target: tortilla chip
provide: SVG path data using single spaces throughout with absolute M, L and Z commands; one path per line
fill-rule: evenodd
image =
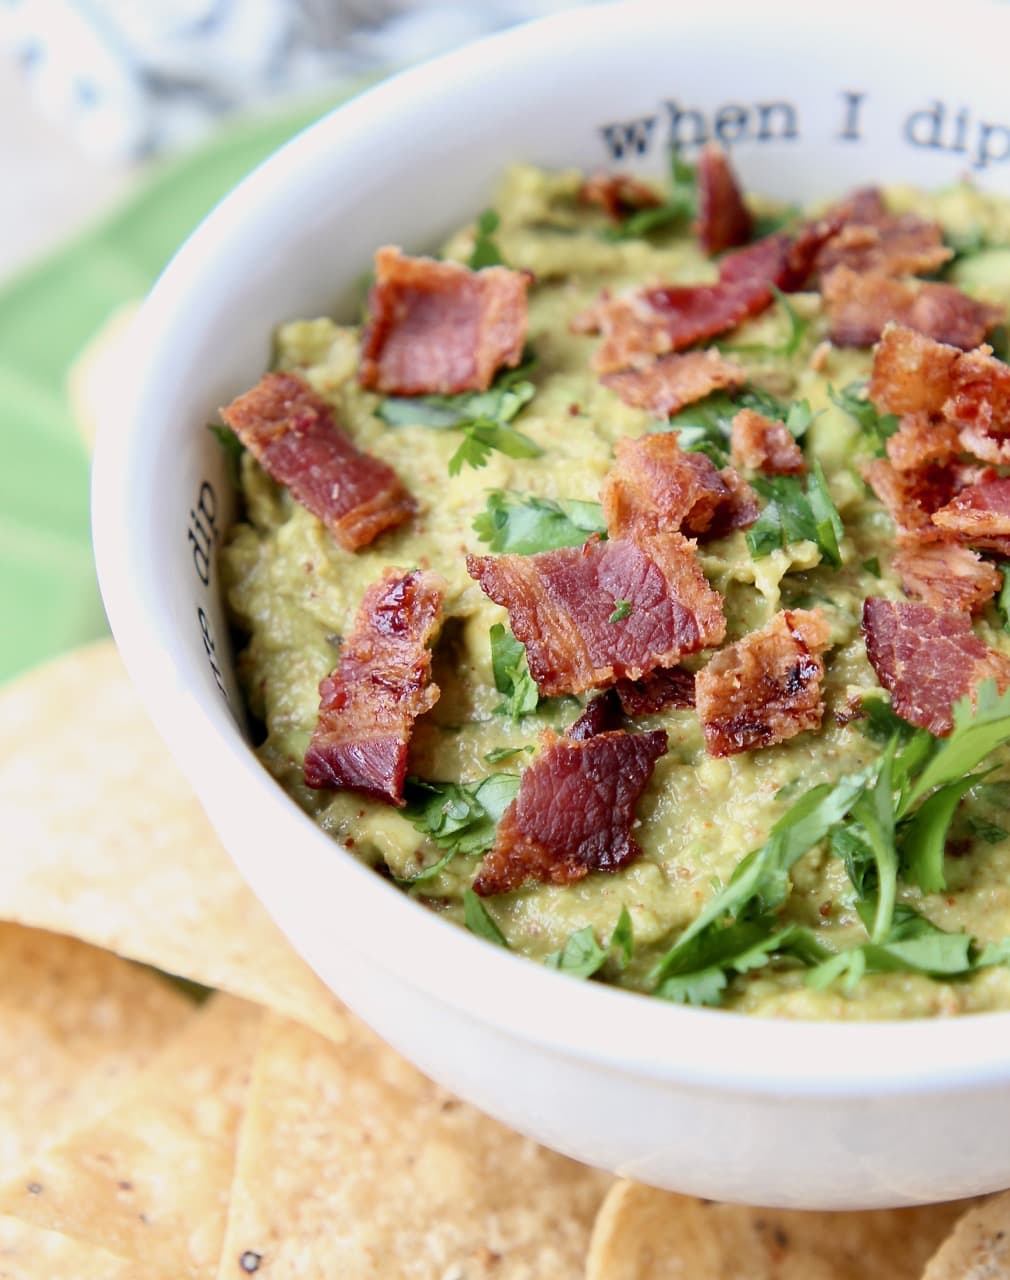
M 868 1280 L 871 1276 L 892 1280 L 917 1280 L 928 1257 L 964 1210 L 965 1202 L 905 1209 L 856 1212 L 810 1212 L 756 1208 L 705 1201 L 622 1180 L 612 1188 L 597 1219 L 589 1250 L 585 1280 Z
M 1010 1275 L 1010 1192 L 1006 1192 L 981 1202 L 963 1215 L 951 1234 L 930 1260 L 921 1280 L 1006 1280 Z
M 338 1039 L 344 1028 L 342 1007 L 287 942 L 241 878 L 141 708 L 111 641 L 104 641 L 44 665 L 0 692 L 0 811 L 4 814 L 5 846 L 0 865 L 0 918 L 66 933 L 191 980 L 268 1006 Z
M 239 1146 L 239 1157 L 219 1280 L 246 1280 L 253 1270 L 258 1280 L 357 1280 L 361 1278 L 501 1280 L 581 1280 L 591 1224 L 610 1177 L 549 1151 L 499 1125 L 429 1081 L 355 1021 L 344 1044 L 335 1045 L 288 1021 L 266 1016 Z
M 42 1148 L 116 1100 L 128 1080 L 186 1025 L 193 1013 L 193 1004 L 160 976 L 75 940 L 12 925 L 0 925 L 0 1179 L 7 1178 Z M 12 856 L 5 844 L 4 859 Z
M 0 1212 L 47 1230 L 57 1231 L 178 1277 L 212 1275 L 219 1259 L 234 1168 L 236 1136 L 247 1090 L 262 1010 L 226 996 L 214 996 L 192 1018 L 190 1024 L 140 1076 L 120 1104 L 29 1162 L 16 1178 L 0 1186 Z
M 66 1236 L 42 1230 L 12 1218 L 0 1217 L 0 1280 L 174 1280 L 168 1273 L 125 1259 Z

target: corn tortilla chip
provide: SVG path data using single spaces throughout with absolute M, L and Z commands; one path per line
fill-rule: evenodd
M 964 1210 L 964 1202 L 905 1209 L 856 1212 L 812 1212 L 766 1209 L 715 1203 L 622 1181 L 613 1186 L 596 1221 L 589 1252 L 585 1280 L 871 1280 L 918 1280 L 926 1260 Z
M 1010 1191 L 984 1201 L 968 1211 L 958 1222 L 949 1238 L 942 1244 L 925 1269 L 922 1280 L 1006 1280 L 1010 1275 Z
M 283 937 L 241 878 L 141 708 L 112 643 L 105 640 L 43 666 L 0 692 L 0 807 L 5 823 L 5 851 L 0 863 L 0 918 L 66 933 L 191 980 L 269 1006 L 330 1036 L 343 1035 L 343 1008 Z
M 214 996 L 193 1016 L 189 1025 L 142 1074 L 119 1104 L 28 1163 L 17 1176 L 0 1187 L 0 1212 L 47 1230 L 59 1232 L 177 1277 L 212 1277 L 220 1255 L 234 1166 L 236 1137 L 247 1090 L 262 1009 L 226 996 Z
M 66 1236 L 43 1230 L 9 1217 L 0 1217 L 0 1280 L 172 1280 L 168 1272 L 151 1268 L 134 1260 L 125 1259 Z
M 8 1177 L 41 1149 L 114 1101 L 137 1070 L 150 1061 L 192 1018 L 193 1004 L 160 976 L 70 938 L 11 925 L 0 925 L 0 1179 Z
M 349 1024 L 349 1038 L 339 1046 L 282 1019 L 266 1015 L 239 1146 L 239 1155 L 219 1280 L 302 1280 L 393 1280 L 581 1280 L 591 1222 L 610 1179 L 511 1132 L 427 1080 L 356 1021 Z

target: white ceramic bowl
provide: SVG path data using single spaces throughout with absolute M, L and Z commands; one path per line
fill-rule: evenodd
M 204 539 L 219 539 L 234 512 L 221 454 L 203 424 L 265 368 L 276 323 L 337 309 L 380 243 L 424 250 L 488 203 L 503 165 L 518 158 L 549 166 L 625 164 L 659 173 L 673 128 L 689 144 L 700 124 L 729 144 L 747 187 L 802 201 L 879 179 L 941 186 L 968 172 L 981 184 L 1010 193 L 1010 100 L 1001 50 L 1010 47 L 1010 9 L 961 1 L 956 25 L 922 22 L 927 10 L 856 0 L 830 12 L 814 5 L 724 0 L 720 5 L 633 5 L 574 11 L 489 40 L 392 79 L 326 117 L 263 165 L 208 218 L 171 263 L 144 308 L 120 413 L 102 427 L 94 475 L 94 533 L 102 587 L 117 640 L 146 704 L 236 862 L 293 944 L 337 993 L 421 1069 L 495 1116 L 563 1152 L 648 1182 L 712 1197 L 809 1208 L 897 1205 L 978 1193 L 1010 1184 L 1010 1014 L 927 1022 L 854 1025 L 774 1022 L 681 1007 L 564 977 L 493 948 L 413 904 L 325 836 L 268 777 L 248 748 L 215 570 Z

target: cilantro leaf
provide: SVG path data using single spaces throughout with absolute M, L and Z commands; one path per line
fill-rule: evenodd
M 899 418 L 892 414 L 881 414 L 866 396 L 866 382 L 855 381 L 848 384 L 839 391 L 829 386 L 828 395 L 833 403 L 856 420 L 869 444 L 873 447 L 876 453 L 882 455 L 885 451 L 886 440 L 898 430 Z
M 622 621 L 628 618 L 632 612 L 633 607 L 631 601 L 622 599 L 614 600 L 614 608 L 608 619 L 609 623 L 614 623 Z
M 980 685 L 976 694 L 976 708 L 968 697 L 963 698 L 953 708 L 953 730 L 946 739 L 932 739 L 932 751 L 924 767 L 902 799 L 899 816 L 906 815 L 918 800 L 932 790 L 954 782 L 973 770 L 995 748 L 1010 741 L 1010 689 L 1000 696 L 994 680 L 987 680 Z
M 504 259 L 496 242 L 493 238 L 494 232 L 498 230 L 500 219 L 496 211 L 488 208 L 480 214 L 476 222 L 475 241 L 473 249 L 468 260 L 468 265 L 471 269 L 476 270 L 491 266 L 504 265 Z
M 997 607 L 1002 620 L 1004 631 L 1010 632 L 1010 562 L 1006 562 L 998 568 L 1002 579 L 1002 584 L 997 597 Z
M 217 423 L 208 423 L 207 428 L 214 436 L 221 448 L 226 458 L 230 477 L 235 484 L 239 480 L 241 461 L 245 448 L 238 436 L 229 428 Z
M 681 158 L 674 148 L 671 154 L 670 191 L 666 201 L 660 205 L 642 208 L 631 213 L 618 225 L 606 228 L 602 233 L 603 238 L 612 241 L 621 241 L 643 237 L 653 231 L 685 222 L 696 215 L 697 203 L 695 167 Z
M 978 780 L 972 774 L 939 788 L 921 804 L 903 827 L 901 833 L 901 851 L 903 867 L 907 878 L 927 893 L 942 892 L 946 887 L 944 868 L 945 843 L 954 814 L 964 795 Z
M 909 907 L 902 906 L 895 909 L 893 926 L 885 940 L 846 949 L 828 957 L 807 976 L 808 984 L 817 989 L 823 989 L 840 978 L 844 978 L 844 989 L 850 992 L 866 973 L 897 972 L 918 972 L 937 977 L 954 977 L 970 972 L 981 960 L 973 958 L 971 937 L 963 933 L 946 933 Z
M 809 933 L 795 925 L 777 927 L 774 917 L 766 916 L 756 920 L 741 922 L 709 931 L 697 938 L 691 948 L 685 950 L 676 966 L 657 986 L 654 994 L 677 1003 L 715 1004 L 719 1002 L 732 974 L 742 974 L 766 966 L 775 957 L 795 956 L 802 964 L 817 963 L 826 954 Z
M 609 943 L 605 948 L 600 945 L 590 925 L 570 935 L 563 948 L 547 956 L 544 961 L 545 965 L 575 977 L 586 979 L 598 972 L 609 959 L 613 958 L 622 970 L 631 960 L 634 948 L 632 920 L 626 906 L 622 906 Z
M 533 440 L 513 428 L 489 423 L 472 423 L 463 428 L 466 437 L 448 462 L 449 476 L 457 476 L 466 465 L 476 469 L 485 466 L 492 451 L 498 451 L 514 458 L 531 458 L 540 456 L 543 451 Z
M 495 688 L 506 697 L 496 710 L 514 719 L 536 712 L 539 703 L 539 691 L 529 671 L 525 648 L 505 626 L 499 623 L 490 628 L 491 659 Z
M 716 343 L 720 349 L 728 352 L 763 357 L 791 357 L 796 354 L 810 327 L 810 320 L 799 315 L 786 295 L 775 286 L 770 286 L 778 304 L 785 313 L 788 325 L 787 337 L 780 343 Z
M 484 853 L 493 846 L 498 822 L 518 791 L 520 780 L 518 774 L 492 774 L 475 784 L 435 783 L 410 778 L 406 787 L 406 804 L 402 812 L 415 828 L 447 852 L 447 856 L 406 881 L 411 883 L 432 878 L 456 853 L 469 854 Z
M 547 499 L 504 490 L 493 490 L 488 494 L 486 511 L 478 515 L 473 522 L 473 527 L 480 540 L 488 543 L 490 551 L 498 553 L 531 554 L 566 546 L 582 546 L 591 534 L 607 534 L 600 504 L 592 502 Z
M 481 899 L 472 889 L 465 889 L 463 897 L 465 926 L 471 932 L 507 950 L 508 944 L 498 925 L 488 912 Z
M 895 808 L 893 778 L 893 765 L 897 744 L 896 738 L 890 743 L 881 760 L 872 789 L 868 787 L 852 806 L 851 815 L 861 826 L 874 860 L 876 871 L 876 908 L 872 924 L 869 928 L 871 942 L 881 943 L 890 934 L 896 901 L 898 859 L 895 843 Z
M 839 542 L 844 536 L 844 527 L 832 500 L 821 468 L 816 462 L 805 483 L 797 476 L 756 477 L 752 483 L 757 492 L 766 499 L 766 505 L 745 535 L 753 559 L 763 558 L 775 550 L 802 541 L 814 542 L 826 562 L 836 567 L 841 565 Z
M 807 484 L 807 496 L 816 531 L 815 541 L 821 550 L 823 558 L 834 567 L 840 567 L 842 562 L 838 543 L 844 538 L 844 527 L 830 494 L 820 462 L 815 460 Z

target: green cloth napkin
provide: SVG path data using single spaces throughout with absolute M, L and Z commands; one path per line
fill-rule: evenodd
M 141 299 L 187 234 L 232 186 L 281 144 L 336 103 L 333 95 L 275 117 L 246 121 L 151 175 L 129 200 L 105 220 L 0 290 L 0 421 L 3 427 L 3 461 L 0 467 L 0 682 L 48 657 L 106 633 L 107 628 L 94 574 L 89 525 L 89 459 L 70 415 L 65 386 L 68 366 L 113 310 L 125 302 Z

